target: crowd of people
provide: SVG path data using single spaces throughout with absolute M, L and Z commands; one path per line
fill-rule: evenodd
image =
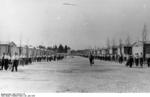
M 11 58 L 9 54 L 3 53 L 3 54 L 0 60 L 0 66 L 1 66 L 0 70 L 11 70 L 13 73 L 14 69 L 17 73 L 18 69 L 18 65 L 22 65 L 22 66 L 30 64 L 32 64 L 32 62 L 47 62 L 56 61 L 63 60 L 65 56 L 64 55 L 56 54 L 51 55 L 47 56 L 46 55 L 44 56 L 28 57 L 19 56 L 18 53 L 15 53 Z
M 90 65 L 92 66 L 93 63 L 94 65 L 94 59 L 106 61 L 116 62 L 121 64 L 125 64 L 125 66 L 132 68 L 133 66 L 140 67 L 138 66 L 143 67 L 144 65 L 148 65 L 146 66 L 150 67 L 150 58 L 144 58 L 142 52 L 139 56 L 138 52 L 137 54 L 133 56 L 134 55 L 128 55 L 124 57 L 123 55 L 104 55 L 106 56 L 102 55 L 101 56 L 99 55 L 95 55 L 91 53 L 88 55 L 79 55 L 83 57 L 89 58 Z
M 143 67 L 144 65 L 148 65 L 146 66 L 150 67 L 150 58 L 143 58 L 143 57 L 142 53 L 140 57 L 137 53 L 135 56 L 130 55 L 126 63 L 126 66 L 129 66 L 130 68 L 134 66 L 134 64 L 137 68 L 138 66 Z

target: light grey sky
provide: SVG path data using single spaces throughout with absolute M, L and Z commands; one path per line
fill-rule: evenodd
M 22 39 L 22 44 L 28 43 L 36 46 L 40 44 L 53 46 L 52 45 L 56 44 L 60 44 L 60 43 L 69 45 L 72 49 L 80 49 L 94 47 L 101 47 L 105 46 L 107 38 L 109 37 L 111 41 L 114 38 L 117 43 L 120 37 L 123 40 L 125 40 L 128 34 L 131 38 L 133 42 L 134 41 L 141 38 L 140 36 L 142 32 L 144 24 L 144 22 L 147 26 L 148 33 L 150 30 L 150 0 L 0 0 L 0 41 L 15 41 L 18 45 L 21 37 Z M 68 5 L 64 3 L 74 4 L 72 5 Z

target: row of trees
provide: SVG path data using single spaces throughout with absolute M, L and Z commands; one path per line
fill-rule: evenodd
M 148 41 L 148 35 L 147 30 L 147 26 L 144 24 L 143 30 L 141 36 L 141 41 L 146 42 L 144 41 Z M 124 40 L 124 44 L 121 38 L 119 39 L 119 43 L 120 47 L 122 44 L 131 45 L 131 37 L 128 35 L 125 41 Z M 110 42 L 109 38 L 107 38 L 106 43 L 107 47 L 110 48 L 112 46 L 116 46 L 117 44 L 116 45 L 116 40 L 114 39 L 113 38 Z M 139 40 L 139 39 L 138 38 L 138 40 Z
M 119 42 L 119 46 L 124 45 L 122 44 L 131 45 L 131 40 L 129 35 L 128 35 L 124 43 L 123 42 L 123 41 L 120 37 Z M 109 38 L 107 38 L 106 44 L 108 48 L 115 46 L 117 46 L 116 40 L 114 39 L 110 42 Z
M 61 43 L 59 46 L 55 45 L 51 47 L 52 46 L 45 47 L 47 46 L 39 45 L 39 48 L 44 49 L 50 50 L 54 51 L 58 53 L 67 53 L 69 49 L 70 51 L 71 48 L 70 47 L 66 45 L 64 47 Z

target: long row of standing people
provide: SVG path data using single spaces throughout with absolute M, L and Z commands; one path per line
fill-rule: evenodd
M 15 53 L 15 55 L 11 57 L 7 54 L 4 53 L 2 57 L 0 62 L 1 68 L 0 70 L 6 69 L 5 70 L 11 69 L 12 73 L 13 72 L 15 68 L 16 72 L 18 70 L 19 58 L 17 53 Z M 10 66 L 10 64 L 11 64 L 11 65 Z
M 150 58 L 145 58 L 144 60 L 142 52 L 141 55 L 138 55 L 138 52 L 135 56 L 131 55 L 129 55 L 125 57 L 124 57 L 120 55 L 108 56 L 110 55 L 106 56 L 95 56 L 95 59 L 98 59 L 108 61 L 113 61 L 121 63 L 119 64 L 125 63 L 125 66 L 130 67 L 130 68 L 134 66 L 139 67 L 139 66 L 142 67 L 145 65 L 148 65 L 146 66 L 150 67 Z
M 58 55 L 44 56 L 41 57 L 39 56 L 33 58 L 29 57 L 31 58 L 19 57 L 19 56 L 16 52 L 15 55 L 11 57 L 10 58 L 9 54 L 7 54 L 3 53 L 3 55 L 0 61 L 0 66 L 1 66 L 0 70 L 6 70 L 11 69 L 12 73 L 13 72 L 15 68 L 16 73 L 18 70 L 18 66 L 19 64 L 24 66 L 25 65 L 32 64 L 32 62 L 43 62 L 43 61 L 47 62 L 56 61 L 63 60 L 64 58 L 64 56 L 62 55 Z
M 150 67 L 150 58 L 143 58 L 142 55 L 143 57 L 142 52 L 140 57 L 137 53 L 135 56 L 130 55 L 126 63 L 126 67 L 127 66 L 131 68 L 135 65 L 136 67 L 140 67 L 138 66 L 143 67 L 144 65 L 148 65 L 146 66 Z
M 83 57 L 87 57 L 85 58 L 89 57 L 90 64 L 92 64 L 94 59 L 95 59 L 107 61 L 112 61 L 117 62 L 121 64 L 123 63 L 126 65 L 124 66 L 130 67 L 130 68 L 134 66 L 139 67 L 139 66 L 142 67 L 145 65 L 148 65 L 146 66 L 150 67 L 150 58 L 145 58 L 144 60 L 142 52 L 139 56 L 138 54 L 138 52 L 135 56 L 131 55 L 126 56 L 126 57 L 119 55 L 106 55 L 104 56 L 105 55 L 101 56 L 96 55 L 98 56 L 94 55 L 90 54 L 90 56 L 84 55 L 80 55 Z M 94 56 L 94 58 L 92 57 Z

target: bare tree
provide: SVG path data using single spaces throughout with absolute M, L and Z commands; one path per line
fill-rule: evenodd
M 122 39 L 120 37 L 119 41 L 119 45 L 121 48 L 122 44 Z
M 131 43 L 130 36 L 128 35 L 125 42 L 127 44 L 125 45 L 130 45 Z
M 142 40 L 143 42 L 147 41 L 147 27 L 144 23 L 144 26 L 142 34 Z
M 110 48 L 110 41 L 108 37 L 107 40 L 107 47 Z
M 114 38 L 112 40 L 112 45 L 113 47 L 116 46 L 116 42 Z
M 140 40 L 139 37 L 136 37 L 136 41 L 139 41 Z
M 122 39 L 120 37 L 119 42 L 119 46 L 121 57 L 123 53 L 122 52 L 122 47 L 123 43 L 122 45 Z

